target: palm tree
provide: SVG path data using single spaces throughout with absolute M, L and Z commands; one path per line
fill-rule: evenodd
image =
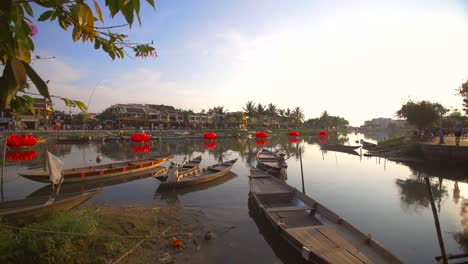
M 276 106 L 277 105 L 275 105 L 271 103 L 269 104 L 268 104 L 266 113 L 267 112 L 270 118 L 270 127 L 274 122 L 276 115 L 277 117 L 278 110 Z
M 283 109 L 278 109 L 278 115 L 280 119 L 280 125 L 279 123 L 280 127 L 281 127 L 284 122 L 285 116 L 285 110 Z
M 292 115 L 293 116 L 295 123 L 301 124 L 304 120 L 304 115 L 303 110 L 299 107 L 297 107 L 293 110 Z
M 259 122 L 259 123 L 262 127 L 264 123 L 264 116 L 266 112 L 266 107 L 260 103 L 258 103 L 257 108 L 257 115 Z
M 287 108 L 285 111 L 284 115 L 286 120 L 286 124 L 288 125 L 288 128 L 291 122 L 292 113 L 291 109 Z
M 244 113 L 245 111 L 247 116 L 249 119 L 249 124 L 250 122 L 251 118 L 255 115 L 257 110 L 254 103 L 252 101 L 248 101 L 245 107 L 243 107 Z

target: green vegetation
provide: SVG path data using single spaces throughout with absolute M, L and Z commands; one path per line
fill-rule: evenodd
M 133 43 L 127 39 L 127 35 L 114 32 L 115 28 L 126 26 L 131 27 L 135 16 L 141 25 L 140 13 L 140 0 L 122 0 L 104 1 L 112 17 L 120 13 L 125 19 L 128 24 L 121 26 L 96 26 L 99 22 L 105 25 L 101 8 L 97 1 L 93 0 L 94 12 L 85 0 L 65 0 L 61 1 L 55 0 L 1 0 L 0 5 L 0 62 L 3 67 L 3 71 L 0 77 L 0 110 L 4 110 L 7 106 L 11 106 L 12 110 L 16 112 L 22 112 L 26 109 L 33 109 L 34 100 L 29 95 L 24 95 L 32 82 L 42 96 L 50 100 L 53 96 L 49 94 L 48 81 L 43 80 L 32 67 L 31 62 L 36 59 L 41 59 L 40 55 L 33 57 L 34 45 L 33 39 L 37 31 L 37 27 L 31 22 L 36 19 L 40 22 L 47 21 L 56 21 L 58 26 L 64 30 L 72 29 L 72 40 L 75 42 L 79 40 L 83 42 L 94 42 L 94 48 L 102 50 L 112 58 L 123 58 L 127 49 L 133 51 L 136 57 L 156 56 L 155 49 L 149 44 Z M 63 100 L 67 106 L 76 107 L 86 111 L 87 106 L 82 102 L 54 96 Z M 44 10 L 38 17 L 34 14 L 31 2 L 38 7 L 34 10 Z M 146 0 L 154 8 L 154 0 Z
M 458 90 L 459 95 L 463 97 L 463 109 L 468 116 L 468 81 L 467 81 L 461 85 L 458 89 L 457 92 Z
M 433 126 L 437 120 L 439 120 L 440 113 L 444 114 L 447 110 L 437 103 L 432 103 L 428 101 L 424 101 L 417 102 L 409 101 L 402 105 L 401 109 L 397 111 L 396 115 L 401 118 L 405 118 L 409 124 L 413 125 L 419 129 L 429 128 Z
M 52 215 L 41 221 L 21 226 L 23 229 L 16 230 L 0 226 L 0 256 L 0 262 L 5 263 L 76 263 L 79 258 L 83 263 L 84 257 L 87 252 L 81 248 L 85 240 L 85 236 L 80 236 L 58 233 L 56 232 L 68 232 L 92 235 L 96 232 L 97 224 L 96 216 L 94 212 L 90 210 L 82 210 L 77 213 L 65 212 Z M 34 230 L 49 230 L 54 231 L 49 233 L 33 231 Z
M 378 144 L 379 149 L 388 152 L 395 152 L 400 153 L 404 155 L 411 156 L 421 156 L 422 154 L 420 147 L 419 142 L 415 141 L 412 137 L 404 136 L 400 136 L 402 137 L 397 137 L 388 139 L 383 141 L 380 141 Z

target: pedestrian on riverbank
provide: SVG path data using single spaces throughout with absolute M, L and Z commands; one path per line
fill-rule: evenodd
M 456 146 L 459 146 L 461 135 L 462 135 L 463 127 L 460 121 L 459 120 L 456 124 L 454 129 L 455 139 Z

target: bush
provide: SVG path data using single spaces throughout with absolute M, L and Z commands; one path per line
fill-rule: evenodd
M 51 215 L 45 220 L 23 226 L 19 231 L 13 231 L 5 227 L 0 227 L 0 250 L 2 253 L 0 257 L 0 262 L 5 263 L 68 263 L 85 262 L 77 259 L 77 255 L 82 250 L 75 250 L 79 243 L 85 237 L 76 235 L 62 234 L 69 232 L 93 235 L 96 230 L 97 223 L 95 214 L 88 210 L 83 210 L 78 214 L 69 212 L 65 212 Z M 51 233 L 34 231 L 33 229 L 40 230 L 48 230 L 52 231 Z

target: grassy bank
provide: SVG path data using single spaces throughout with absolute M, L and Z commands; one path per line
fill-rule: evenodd
M 413 157 L 422 157 L 422 151 L 421 153 L 420 143 L 411 137 L 407 136 L 401 136 L 393 138 L 378 142 L 378 147 L 379 151 L 391 152 Z
M 0 227 L 0 263 L 112 263 L 120 258 L 119 263 L 179 263 L 188 262 L 200 246 L 204 235 L 203 215 L 197 211 L 184 208 L 180 206 L 167 206 L 154 208 L 144 207 L 90 208 L 81 209 L 74 211 L 54 214 L 33 223 L 19 225 L 2 221 Z M 171 238 L 176 237 L 183 243 L 181 248 L 173 248 Z

